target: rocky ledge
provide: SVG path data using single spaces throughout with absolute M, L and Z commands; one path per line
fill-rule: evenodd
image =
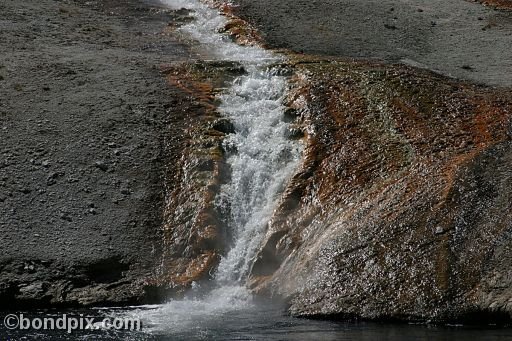
M 290 91 L 285 119 L 292 123 L 290 138 L 302 138 L 306 147 L 302 167 L 289 184 L 268 226 L 266 237 L 252 267 L 249 285 L 255 293 L 285 298 L 293 315 L 308 317 L 444 322 L 448 321 L 509 323 L 512 313 L 511 222 L 510 197 L 512 150 L 512 93 L 509 88 L 496 88 L 468 83 L 414 67 L 288 53 L 292 87 Z M 169 69 L 168 81 L 182 86 L 203 109 L 188 133 L 179 167 L 182 171 L 174 178 L 166 211 L 166 251 L 162 271 L 154 283 L 161 287 L 169 286 L 172 295 L 184 292 L 193 282 L 210 278 L 226 248 L 221 222 L 212 202 L 220 185 L 230 177 L 221 142 L 224 135 L 233 132 L 230 124 L 215 113 L 215 93 L 224 86 L 223 81 L 244 71 L 234 65 L 196 62 Z M 238 32 L 249 32 L 257 37 L 253 29 L 232 29 L 228 30 L 239 40 Z M 231 16 L 231 8 L 222 9 Z M 234 18 L 232 22 L 246 26 Z
M 284 297 L 290 306 L 290 312 L 297 316 L 339 318 L 351 317 L 382 320 L 433 321 L 497 322 L 510 320 L 512 291 L 510 194 L 512 157 L 512 92 L 508 89 L 498 89 L 461 82 L 427 71 L 404 66 L 288 54 L 292 85 L 285 118 L 294 126 L 290 138 L 302 138 L 306 146 L 302 167 L 289 184 L 268 226 L 267 234 L 252 268 L 249 285 L 257 294 Z M 167 207 L 166 243 L 168 251 L 162 276 L 156 281 L 161 286 L 170 285 L 172 295 L 183 292 L 194 282 L 210 278 L 226 248 L 222 224 L 212 202 L 220 185 L 230 177 L 221 142 L 224 135 L 233 132 L 230 124 L 215 114 L 214 94 L 223 84 L 220 80 L 244 71 L 235 65 L 212 63 L 184 64 L 168 74 L 172 83 L 177 75 L 206 111 L 191 129 L 189 142 L 183 148 L 182 173 L 177 174 Z
M 257 291 L 283 296 L 290 301 L 290 310 L 294 315 L 314 317 L 353 317 L 375 319 L 450 321 L 489 317 L 490 321 L 509 320 L 512 313 L 512 218 L 511 214 L 512 156 L 512 92 L 507 89 L 499 90 L 457 82 L 432 73 L 407 67 L 297 56 L 293 59 L 297 74 L 294 79 L 295 88 L 290 97 L 291 111 L 306 131 L 304 165 L 291 182 L 268 228 L 267 236 L 252 270 L 252 287 Z

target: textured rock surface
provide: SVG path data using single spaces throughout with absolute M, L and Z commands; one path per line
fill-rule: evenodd
M 6 52 L 0 55 L 0 120 L 1 126 L 0 201 L 3 255 L 0 259 L 0 301 L 2 305 L 95 304 L 140 303 L 183 292 L 194 281 L 208 279 L 225 249 L 224 232 L 212 203 L 220 185 L 230 177 L 223 159 L 222 140 L 234 127 L 215 112 L 215 92 L 243 70 L 229 63 L 179 63 L 190 55 L 171 35 L 176 26 L 191 20 L 186 10 L 173 12 L 137 1 L 108 1 L 98 2 L 45 0 L 36 2 L 4 1 L 0 6 L 2 46 Z M 512 310 L 512 236 L 511 209 L 512 161 L 511 122 L 512 98 L 510 90 L 463 84 L 429 72 L 405 67 L 291 55 L 295 75 L 286 118 L 293 123 L 288 138 L 303 139 L 307 147 L 301 171 L 292 179 L 268 228 L 268 233 L 252 269 L 251 286 L 254 290 L 283 296 L 289 300 L 291 313 L 303 316 L 350 316 L 377 318 L 452 320 L 488 317 L 494 322 L 509 317 Z M 459 28 L 455 15 L 440 15 L 432 2 L 391 8 L 386 0 L 373 7 L 325 2 L 321 8 L 314 2 L 292 13 L 289 1 L 275 2 L 272 13 L 255 21 L 267 27 L 287 14 L 274 33 L 265 32 L 271 45 L 333 55 L 343 50 L 350 56 L 416 63 L 461 77 L 494 84 L 510 84 L 507 61 L 510 38 L 509 17 L 478 6 L 470 8 L 463 19 L 463 37 L 471 37 L 475 30 L 484 43 L 473 49 L 465 44 L 431 46 L 431 42 Z M 260 43 L 260 35 L 245 21 L 234 17 L 232 7 L 221 7 L 231 19 L 226 30 L 241 44 Z M 364 44 L 348 31 L 340 41 L 339 24 L 321 21 L 343 10 L 345 16 L 361 22 L 342 25 L 365 35 L 370 41 Z M 365 14 L 369 7 L 381 14 L 378 26 L 351 14 Z M 263 10 L 268 2 L 243 2 L 242 11 Z M 474 57 L 494 44 L 496 55 Z
M 304 316 L 340 315 L 368 318 L 425 319 L 440 320 L 469 318 L 474 312 L 489 313 L 495 321 L 500 314 L 507 316 L 512 313 L 512 227 L 510 187 L 512 183 L 512 152 L 511 131 L 512 97 L 510 92 L 456 83 L 440 76 L 408 68 L 375 64 L 307 59 L 301 56 L 297 61 L 296 88 L 290 100 L 307 132 L 305 158 L 302 170 L 292 181 L 279 208 L 270 224 L 266 239 L 253 270 L 252 286 L 257 290 L 283 295 L 291 300 L 291 313 Z
M 233 132 L 233 126 L 229 121 L 220 117 L 216 110 L 215 91 L 226 85 L 226 81 L 245 71 L 239 65 L 228 62 L 197 62 L 171 66 L 166 70 L 168 82 L 180 88 L 192 98 L 191 106 L 181 108 L 189 114 L 183 139 L 173 160 L 178 171 L 167 181 L 167 189 L 168 197 L 165 208 L 164 221 L 164 241 L 165 249 L 161 270 L 154 280 L 155 285 L 167 289 L 168 294 L 175 295 L 181 293 L 195 281 L 208 279 L 225 249 L 224 241 L 227 239 L 214 204 L 214 200 L 221 184 L 229 178 L 229 166 L 225 163 L 222 142 L 225 135 Z
M 480 2 L 484 4 L 485 5 L 496 7 L 496 8 L 507 9 L 509 10 L 512 9 L 512 1 L 510 0 L 477 0 Z

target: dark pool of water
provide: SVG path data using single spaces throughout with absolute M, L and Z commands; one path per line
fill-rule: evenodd
M 79 330 L 69 334 L 65 331 L 51 331 L 29 330 L 24 331 L 7 329 L 3 322 L 5 316 L 11 312 L 2 313 L 0 325 L 0 339 L 7 340 L 191 340 L 305 340 L 339 341 L 344 340 L 445 340 L 449 341 L 486 340 L 512 340 L 512 328 L 485 327 L 417 325 L 405 324 L 386 324 L 362 322 L 340 322 L 299 319 L 290 317 L 275 308 L 259 309 L 231 312 L 199 320 L 185 328 L 171 329 L 165 329 L 165 325 L 155 329 L 150 320 L 144 322 L 142 331 L 86 330 Z M 25 312 L 23 316 L 36 317 L 53 317 L 57 318 L 63 315 L 93 317 L 97 320 L 105 316 L 122 315 L 131 312 L 126 310 L 107 310 L 93 309 L 84 311 L 61 311 Z

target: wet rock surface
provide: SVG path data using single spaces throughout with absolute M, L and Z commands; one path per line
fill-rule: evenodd
M 455 82 L 441 76 L 415 69 L 377 64 L 318 59 L 299 56 L 296 60 L 297 75 L 294 80 L 296 88 L 291 94 L 290 105 L 299 115 L 298 119 L 307 131 L 305 157 L 302 169 L 291 182 L 270 224 L 265 240 L 252 271 L 251 285 L 257 291 L 282 295 L 290 300 L 290 311 L 298 316 L 349 317 L 380 319 L 449 321 L 458 320 L 475 322 L 510 320 L 512 291 L 511 260 L 508 250 L 512 247 L 510 206 L 511 164 L 512 149 L 511 134 L 512 95 L 509 89 L 498 90 Z
M 222 255 L 226 250 L 227 231 L 223 228 L 222 219 L 215 205 L 215 198 L 222 184 L 229 180 L 230 170 L 225 160 L 222 143 L 225 136 L 234 132 L 233 124 L 227 118 L 222 118 L 216 110 L 217 106 L 216 93 L 244 71 L 240 65 L 231 62 L 205 61 L 198 61 L 191 63 L 184 63 L 170 66 L 165 70 L 168 82 L 189 95 L 190 101 L 188 105 L 181 106 L 183 110 L 189 113 L 185 126 L 184 137 L 178 149 L 179 153 L 173 160 L 178 170 L 167 182 L 167 190 L 168 196 L 164 210 L 164 250 L 161 271 L 154 277 L 153 285 L 166 294 L 175 297 L 184 293 L 194 282 L 210 279 Z
M 170 159 L 176 154 L 186 113 L 178 109 L 187 96 L 178 89 L 169 86 L 161 72 L 160 64 L 186 59 L 187 49 L 167 34 L 168 24 L 185 18 L 158 6 L 156 2 L 126 1 L 6 1 L 0 2 L 0 156 L 0 284 L 0 304 L 4 307 L 63 305 L 118 304 L 151 301 L 154 294 L 146 290 L 146 278 L 152 276 L 161 254 L 165 176 L 176 172 Z

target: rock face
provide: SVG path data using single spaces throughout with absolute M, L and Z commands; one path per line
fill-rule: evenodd
M 190 55 L 170 34 L 177 26 L 192 19 L 187 10 L 171 11 L 133 0 L 96 2 L 43 0 L 36 2 L 2 2 L 0 12 L 9 29 L 1 30 L 0 100 L 0 225 L 2 229 L 0 267 L 0 306 L 123 304 L 149 302 L 184 292 L 194 281 L 207 280 L 226 249 L 226 234 L 213 202 L 221 184 L 228 180 L 230 171 L 224 160 L 223 137 L 233 132 L 233 125 L 217 114 L 215 92 L 244 70 L 237 64 L 210 62 L 181 63 Z M 253 265 L 249 284 L 254 291 L 286 297 L 292 313 L 299 316 L 415 320 L 509 320 L 512 313 L 512 122 L 512 91 L 472 85 L 413 68 L 291 54 L 289 66 L 295 75 L 285 118 L 292 123 L 287 138 L 303 140 L 306 146 L 302 168 L 290 182 L 268 226 L 267 234 Z M 231 18 L 225 31 L 241 44 L 258 44 L 262 41 L 256 29 L 233 15 L 233 7 L 212 2 Z M 498 85 L 506 81 L 499 63 L 478 59 L 478 65 L 493 65 L 475 77 Z M 392 60 L 410 57 L 411 50 L 403 55 L 382 45 L 378 56 Z M 450 60 L 449 70 L 475 71 L 458 57 Z M 423 36 L 424 30 L 399 39 L 406 48 Z M 387 38 L 401 30 L 400 25 L 385 22 Z M 425 13 L 410 5 L 404 12 Z M 509 40 L 506 29 L 496 39 Z M 325 36 L 326 26 L 312 28 Z M 381 45 L 380 33 L 369 35 Z M 326 43 L 309 37 L 310 45 Z M 288 9 L 286 0 L 275 5 Z M 329 0 L 326 8 L 339 8 Z
M 301 56 L 296 59 L 297 76 L 290 103 L 307 133 L 304 165 L 289 186 L 269 226 L 267 236 L 252 270 L 251 286 L 257 291 L 281 295 L 289 300 L 291 313 L 301 316 L 353 316 L 373 319 L 430 320 L 454 320 L 486 315 L 494 321 L 502 317 L 509 320 L 512 313 L 512 201 L 510 189 L 512 185 L 511 92 L 458 83 L 434 74 L 405 67 L 365 63 L 325 60 Z
M 215 90 L 226 86 L 226 81 L 243 72 L 243 67 L 229 62 L 196 62 L 171 66 L 166 70 L 168 82 L 172 85 L 181 88 L 193 100 L 181 109 L 189 113 L 182 141 L 173 158 L 176 170 L 166 183 L 168 196 L 164 210 L 164 250 L 161 270 L 154 279 L 154 285 L 165 289 L 167 294 L 176 296 L 185 291 L 195 281 L 209 279 L 212 270 L 216 267 L 225 248 L 226 232 L 222 228 L 221 219 L 215 207 L 214 200 L 222 184 L 229 179 L 229 167 L 225 162 L 222 142 L 225 135 L 234 132 L 233 125 L 216 112 Z

